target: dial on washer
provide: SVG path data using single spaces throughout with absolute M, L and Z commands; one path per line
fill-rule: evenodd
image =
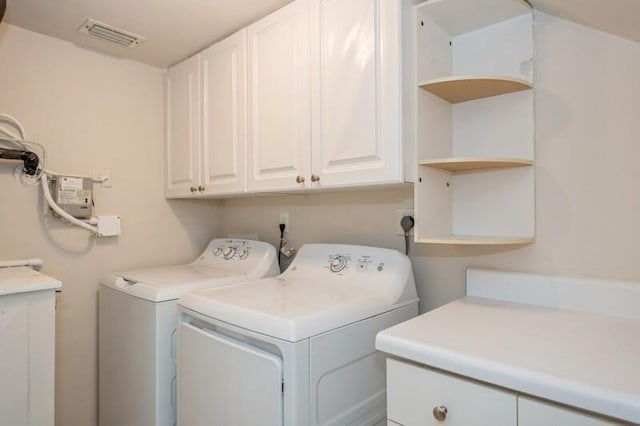
M 345 256 L 341 255 L 337 255 L 330 261 L 329 266 L 330 270 L 335 273 L 340 272 L 346 268 L 347 264 L 347 260 Z

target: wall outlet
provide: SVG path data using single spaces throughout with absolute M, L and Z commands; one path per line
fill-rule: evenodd
M 285 233 L 289 233 L 290 231 L 289 218 L 289 212 L 281 212 L 279 217 L 279 224 L 285 224 Z
M 105 188 L 112 188 L 113 186 L 113 181 L 112 170 L 109 168 L 103 168 L 96 177 L 99 178 L 106 178 L 105 182 L 97 183 L 101 186 Z
M 404 231 L 401 226 L 401 221 L 404 216 L 413 216 L 415 221 L 414 210 L 412 209 L 398 209 L 397 208 L 395 217 L 396 229 L 396 234 L 399 235 L 403 236 L 404 235 Z M 411 228 L 410 235 L 413 235 L 414 231 L 415 228 Z

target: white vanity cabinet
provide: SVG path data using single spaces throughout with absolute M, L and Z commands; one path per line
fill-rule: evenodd
M 391 425 L 414 426 L 434 425 L 465 426 L 599 426 L 624 425 L 624 423 L 572 409 L 464 378 L 426 367 L 400 361 L 393 359 L 387 359 L 387 380 L 388 418 Z
M 462 379 L 458 377 L 427 368 L 413 365 L 392 359 L 387 359 L 387 411 L 389 419 L 404 426 L 418 425 L 485 426 L 517 426 L 517 397 L 515 393 Z
M 518 426 L 525 426 L 600 426 L 623 425 L 628 423 L 617 422 L 613 420 L 560 406 L 552 403 L 525 396 L 518 396 Z
M 500 426 L 505 425 L 532 426 L 592 426 L 640 424 L 640 371 L 637 367 L 640 351 L 640 283 L 578 277 L 550 276 L 469 268 L 467 272 L 467 296 L 380 332 L 376 338 L 376 349 L 387 353 L 387 411 L 389 421 L 405 426 L 432 425 Z
M 242 30 L 198 54 L 169 69 L 166 74 L 166 197 L 173 198 L 204 196 L 218 196 L 245 192 L 246 186 L 245 154 L 246 144 L 246 30 Z
M 45 276 L 26 267 L 0 268 L 0 424 L 9 426 L 54 426 L 55 307 L 55 291 L 62 286 L 59 281 Z

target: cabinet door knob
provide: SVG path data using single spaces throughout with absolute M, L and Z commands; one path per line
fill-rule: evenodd
M 304 177 L 299 175 L 299 176 L 296 177 L 296 182 L 299 184 L 301 184 L 305 182 L 305 178 Z
M 433 410 L 433 415 L 436 420 L 440 421 L 444 421 L 446 418 L 448 410 L 445 406 L 435 406 Z
M 202 186 L 198 186 L 198 191 L 200 192 L 204 192 L 205 188 Z
M 320 177 L 314 174 L 311 177 L 311 181 L 314 183 L 316 183 L 320 181 Z
M 190 188 L 190 192 L 196 192 L 196 188 L 195 186 L 191 186 Z

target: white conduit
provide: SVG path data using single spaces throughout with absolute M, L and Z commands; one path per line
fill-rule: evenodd
M 28 259 L 17 260 L 7 261 L 0 261 L 0 268 L 17 267 L 22 266 L 26 266 L 33 267 L 38 269 L 43 266 L 43 260 L 38 258 L 30 258 Z

